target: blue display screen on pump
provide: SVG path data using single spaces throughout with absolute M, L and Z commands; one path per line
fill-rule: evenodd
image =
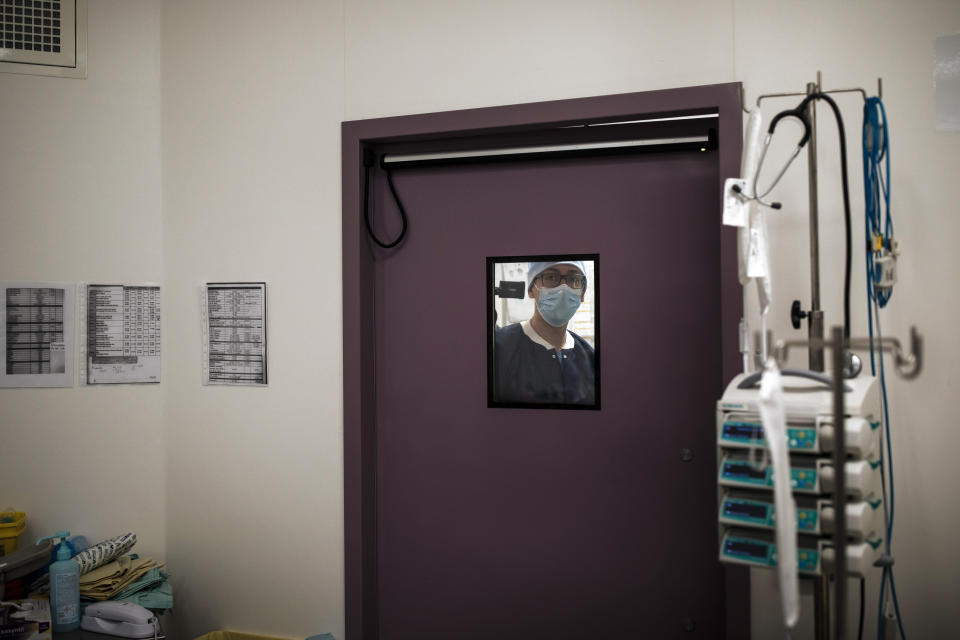
M 758 560 L 765 561 L 768 554 L 768 548 L 765 544 L 747 542 L 742 540 L 728 540 L 726 543 L 726 553 L 733 556 L 753 558 Z
M 762 442 L 763 438 L 762 426 L 756 423 L 728 422 L 723 424 L 723 435 L 724 439 L 739 441 Z
M 767 505 L 728 500 L 724 504 L 725 515 L 732 517 L 745 517 L 765 521 L 767 517 Z
M 755 469 L 749 463 L 743 462 L 729 462 L 724 464 L 724 475 L 728 477 L 743 477 L 758 480 L 766 480 L 767 476 L 767 468 Z

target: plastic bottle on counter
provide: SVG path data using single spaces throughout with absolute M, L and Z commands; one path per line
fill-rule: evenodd
M 62 539 L 56 554 L 57 560 L 51 564 L 49 569 L 50 589 L 50 607 L 52 627 L 53 632 L 64 632 L 78 629 L 80 624 L 79 595 L 79 566 L 77 562 L 71 559 L 71 550 L 65 541 L 70 535 L 70 531 L 62 531 L 53 535 L 39 540 L 38 544 L 48 539 Z

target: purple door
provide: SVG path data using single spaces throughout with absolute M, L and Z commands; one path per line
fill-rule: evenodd
M 713 404 L 721 391 L 721 271 L 717 152 L 679 152 L 397 170 L 393 180 L 410 218 L 409 235 L 397 249 L 377 253 L 375 268 L 376 394 L 376 566 L 379 634 L 382 639 L 724 638 L 724 577 L 717 559 Z M 487 408 L 485 259 L 493 255 L 600 254 L 602 409 L 598 411 Z M 371 205 L 379 221 L 397 215 L 383 172 L 377 171 L 371 186 Z

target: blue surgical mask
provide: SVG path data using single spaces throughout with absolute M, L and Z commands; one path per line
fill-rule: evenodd
M 581 300 L 581 293 L 570 288 L 565 284 L 551 288 L 540 287 L 537 305 L 540 314 L 547 323 L 555 327 L 561 327 L 567 324 L 579 307 Z

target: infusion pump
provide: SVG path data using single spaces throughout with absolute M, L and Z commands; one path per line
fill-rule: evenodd
M 776 547 L 773 534 L 775 520 L 772 467 L 768 466 L 758 403 L 760 374 L 740 374 L 732 380 L 716 407 L 719 547 L 720 561 L 766 568 L 776 566 Z M 801 573 L 816 575 L 831 569 L 833 542 L 830 537 L 836 517 L 832 495 L 836 473 L 832 456 L 835 433 L 832 390 L 828 378 L 811 372 L 800 372 L 800 377 L 784 371 L 784 384 L 791 487 L 795 495 L 798 538 L 798 566 Z M 848 570 L 854 575 L 865 575 L 880 554 L 882 513 L 880 469 L 880 409 L 877 380 L 869 375 L 844 381 L 845 418 L 843 427 L 847 454 L 844 467 Z
M 817 373 L 818 379 L 791 376 L 788 370 L 784 370 L 785 409 L 788 417 L 809 422 L 821 421 L 829 424 L 833 422 L 832 392 L 829 379 Z M 877 379 L 871 376 L 862 375 L 854 379 L 844 380 L 845 390 L 844 400 L 845 412 L 848 417 L 859 417 L 878 422 L 880 410 Z M 759 373 L 740 374 L 731 381 L 718 404 L 718 415 L 725 413 L 747 413 L 759 417 L 758 395 L 760 378 Z

